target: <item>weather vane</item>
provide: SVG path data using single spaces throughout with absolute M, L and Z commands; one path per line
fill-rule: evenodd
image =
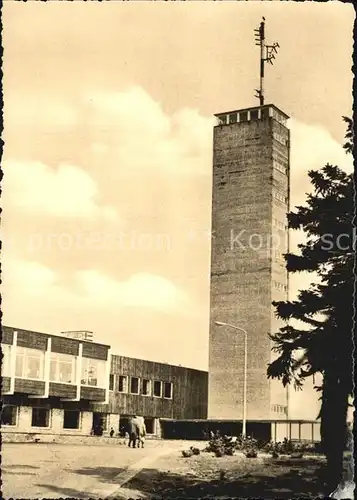
M 255 97 L 259 98 L 260 106 L 264 105 L 264 65 L 267 61 L 272 65 L 275 58 L 275 53 L 277 53 L 277 49 L 280 48 L 279 44 L 276 42 L 271 45 L 267 45 L 265 42 L 265 17 L 263 17 L 259 28 L 254 30 L 255 34 L 255 39 L 256 45 L 260 45 L 260 89 L 256 89 L 256 93 Z

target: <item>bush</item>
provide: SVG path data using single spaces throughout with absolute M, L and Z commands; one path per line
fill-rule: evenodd
M 258 453 L 256 449 L 251 449 L 246 451 L 244 452 L 246 453 L 244 453 L 247 458 L 256 458 L 258 454 Z
M 203 451 L 214 453 L 218 457 L 225 456 L 223 455 L 233 456 L 236 450 L 243 451 L 258 450 L 258 441 L 250 437 L 243 438 L 242 436 L 238 437 L 226 436 L 221 436 L 218 432 L 212 435 L 209 441 L 207 446 Z
M 290 455 L 293 453 L 303 453 L 310 452 L 321 453 L 320 447 L 320 443 L 294 442 L 285 438 L 282 442 L 265 442 L 259 441 L 249 436 L 245 438 L 241 436 L 237 437 L 227 436 L 226 435 L 222 436 L 217 432 L 212 434 L 206 447 L 203 451 L 214 453 L 218 457 L 226 455 L 233 456 L 235 451 L 240 451 L 247 455 L 247 453 L 250 455 L 258 452 L 259 449 L 271 454 L 273 458 L 277 458 L 281 455 Z
M 275 443 L 274 442 L 270 442 L 264 445 L 263 450 L 269 453 L 274 454 L 290 455 L 294 453 L 300 453 L 311 452 L 320 453 L 320 443 L 315 443 L 293 442 L 284 438 L 284 441 Z

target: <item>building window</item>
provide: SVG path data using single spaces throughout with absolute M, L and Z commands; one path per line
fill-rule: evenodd
M 239 114 L 239 118 L 240 122 L 244 122 L 248 121 L 248 112 L 240 112 Z
M 258 110 L 251 110 L 250 115 L 251 120 L 258 120 L 259 116 L 259 114 Z
M 115 374 L 110 374 L 109 377 L 109 389 L 110 391 L 114 391 L 115 385 Z
M 150 396 L 151 394 L 151 381 L 147 379 L 143 379 L 142 382 L 142 394 L 146 396 Z
M 237 113 L 233 113 L 229 115 L 229 124 L 232 124 L 237 122 Z
M 29 348 L 21 347 L 17 347 L 16 352 L 16 361 L 15 376 L 19 378 L 38 379 L 43 379 L 44 373 L 44 351 Z
M 168 399 L 172 399 L 172 383 L 170 382 L 165 382 L 164 385 L 164 398 Z
M 273 168 L 281 173 L 285 174 L 286 176 L 287 168 L 287 167 L 279 162 L 275 160 L 273 162 Z
M 11 367 L 10 369 L 11 363 L 11 350 L 12 346 L 8 344 L 1 344 L 2 358 L 2 365 L 1 370 L 2 376 L 11 376 Z
M 130 382 L 130 393 L 133 394 L 139 394 L 139 378 L 135 377 L 131 377 Z
M 156 397 L 161 397 L 162 395 L 162 383 L 159 381 L 154 381 L 153 388 L 153 395 Z
M 43 408 L 32 408 L 32 419 L 31 426 L 34 427 L 49 427 L 49 424 L 50 410 Z
M 153 418 L 145 418 L 144 421 L 145 421 L 146 433 L 149 434 L 155 434 L 155 419 Z
M 262 121 L 264 119 L 268 119 L 269 117 L 269 108 L 262 108 L 261 111 L 261 117 Z
M 95 435 L 102 435 L 102 433 L 108 430 L 108 414 L 99 412 L 94 412 L 93 415 L 93 430 Z
M 17 422 L 17 415 L 18 411 L 16 406 L 10 405 L 4 405 L 1 411 L 1 425 L 3 425 L 16 426 Z
M 51 353 L 50 370 L 50 381 L 55 382 L 74 384 L 76 383 L 76 358 L 70 355 L 64 354 Z
M 219 118 L 218 119 L 219 125 L 226 125 L 227 121 L 227 115 L 221 115 L 217 117 Z
M 79 429 L 80 417 L 80 411 L 74 410 L 64 410 L 63 428 L 68 429 Z
M 120 375 L 119 377 L 118 390 L 119 392 L 126 393 L 128 392 L 128 378 L 129 377 Z
M 84 385 L 99 387 L 106 387 L 107 378 L 106 371 L 106 361 L 88 358 L 82 358 L 82 365 L 81 384 Z
M 273 194 L 274 198 L 283 203 L 286 203 L 287 201 L 287 197 L 282 192 L 275 190 L 273 190 Z

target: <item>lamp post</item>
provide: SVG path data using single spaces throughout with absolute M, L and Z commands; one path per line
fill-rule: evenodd
M 242 435 L 245 439 L 246 435 L 246 431 L 247 409 L 247 333 L 244 329 L 228 323 L 218 321 L 214 321 L 217 326 L 223 326 L 231 328 L 235 330 L 239 331 L 244 334 L 244 368 L 243 391 L 243 414 L 242 431 Z

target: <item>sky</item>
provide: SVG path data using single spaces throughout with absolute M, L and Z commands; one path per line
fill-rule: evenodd
M 3 324 L 56 334 L 66 330 L 93 330 L 96 341 L 110 344 L 118 354 L 208 369 L 209 290 L 213 113 L 257 105 L 253 90 L 259 85 L 259 49 L 254 44 L 253 31 L 265 15 L 267 43 L 278 41 L 281 47 L 274 64 L 266 69 L 266 102 L 272 102 L 291 117 L 291 186 L 292 206 L 303 203 L 309 187 L 306 172 L 330 162 L 350 171 L 352 163 L 341 148 L 345 131 L 342 115 L 351 116 L 353 6 L 344 3 L 286 2 L 5 2 L 3 7 L 4 139 L 2 198 Z M 292 293 L 307 285 L 305 275 L 292 278 Z M 292 235 L 293 246 L 299 237 Z

